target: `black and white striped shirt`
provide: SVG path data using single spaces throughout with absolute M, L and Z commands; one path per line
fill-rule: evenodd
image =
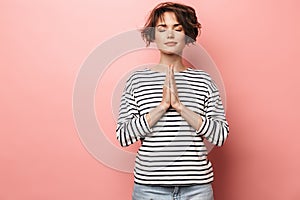
M 179 98 L 182 104 L 202 117 L 203 122 L 198 131 L 193 128 L 172 108 L 169 108 L 159 121 L 151 128 L 149 126 L 146 120 L 145 115 L 152 109 L 159 105 L 162 99 L 162 90 L 165 79 L 165 73 L 153 71 L 147 68 L 135 72 L 128 78 L 124 91 L 122 95 L 116 132 L 117 138 L 122 146 L 128 146 L 140 140 L 144 140 L 137 153 L 134 172 L 135 182 L 140 184 L 155 185 L 180 185 L 203 184 L 213 182 L 213 171 L 211 162 L 207 158 L 207 150 L 203 140 L 204 138 L 215 145 L 222 146 L 228 135 L 229 130 L 220 96 L 216 86 L 208 74 L 201 70 L 189 68 L 183 71 L 174 73 Z

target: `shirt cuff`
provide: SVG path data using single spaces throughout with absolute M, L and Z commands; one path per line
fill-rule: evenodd
M 203 135 L 205 135 L 207 129 L 208 123 L 207 119 L 205 117 L 201 116 L 202 122 L 202 123 L 199 129 L 195 131 L 197 132 L 196 133 L 202 136 Z
M 141 117 L 142 121 L 141 119 L 141 124 L 143 128 L 145 131 L 145 135 L 151 132 L 152 132 L 152 130 L 149 125 L 146 119 L 146 114 Z

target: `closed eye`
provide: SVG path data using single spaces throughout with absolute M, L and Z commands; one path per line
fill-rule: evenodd
M 183 31 L 182 25 L 180 24 L 175 24 L 174 26 L 174 30 L 179 32 Z
M 159 27 L 158 30 L 159 32 L 163 32 L 167 30 L 166 29 L 165 27 Z
M 163 24 L 159 24 L 157 27 L 157 30 L 160 32 L 165 32 L 167 29 L 167 25 Z M 182 25 L 178 24 L 174 24 L 173 26 L 173 30 L 178 32 L 182 32 L 183 30 Z
M 180 32 L 184 29 L 181 28 L 176 28 L 175 31 Z

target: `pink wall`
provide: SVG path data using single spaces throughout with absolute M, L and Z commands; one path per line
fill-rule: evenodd
M 24 1 L 17 0 L 0 2 L 0 67 L 1 92 L 0 189 L 0 200 L 31 199 L 29 200 L 66 199 L 80 200 L 113 199 L 130 199 L 133 178 L 131 174 L 120 172 L 104 165 L 87 152 L 78 135 L 73 118 L 72 101 L 74 82 L 83 62 L 97 45 L 114 35 L 142 26 L 148 11 L 160 1 L 142 1 L 134 0 L 120 1 L 117 5 L 111 1 L 64 1 L 52 0 L 36 1 L 30 0 Z M 209 53 L 219 68 L 226 88 L 227 98 L 227 114 L 232 134 L 223 148 L 214 148 L 210 156 L 215 168 L 215 199 L 220 200 L 283 200 L 293 200 L 300 199 L 299 171 L 300 167 L 299 122 L 299 100 L 300 96 L 299 61 L 299 2 L 295 0 L 280 1 L 262 0 L 202 1 L 191 0 L 182 2 L 195 7 L 204 28 L 199 42 Z M 114 144 L 114 130 L 112 117 L 108 117 L 109 137 Z M 100 99 L 96 104 L 99 119 L 101 119 L 101 103 Z M 135 58 L 129 56 L 126 63 L 137 65 Z M 102 98 L 98 91 L 96 99 Z

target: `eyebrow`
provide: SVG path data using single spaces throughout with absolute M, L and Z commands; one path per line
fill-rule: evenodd
M 167 25 L 162 23 L 163 24 L 159 24 L 156 26 L 160 27 L 158 26 L 167 27 Z M 173 27 L 177 27 L 182 25 L 178 23 L 177 24 L 173 24 Z

